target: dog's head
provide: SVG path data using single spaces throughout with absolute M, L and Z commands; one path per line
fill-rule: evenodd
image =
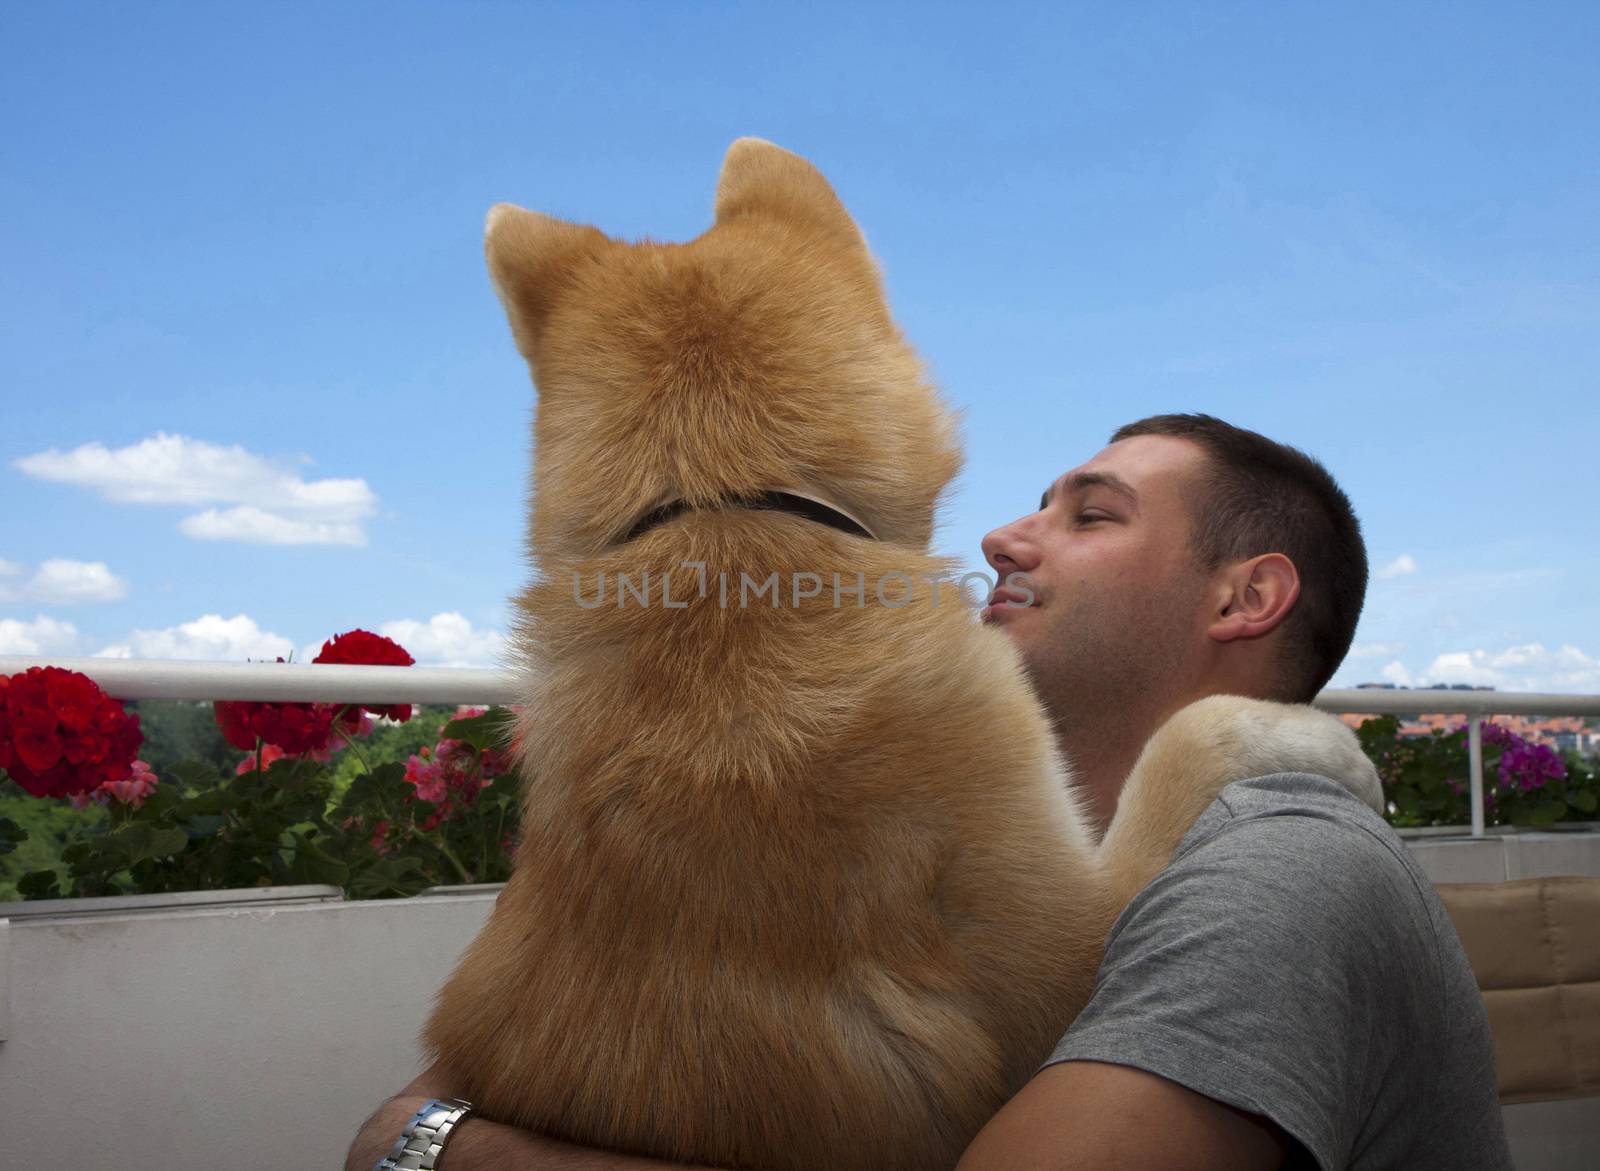
M 856 515 L 884 541 L 926 549 L 938 497 L 960 466 L 955 425 L 890 316 L 878 271 L 859 230 L 821 174 L 806 161 L 767 142 L 746 137 L 730 147 L 718 184 L 713 227 L 688 244 L 624 243 L 596 230 L 503 204 L 490 210 L 485 236 L 489 270 L 540 391 L 535 436 L 533 549 L 541 557 L 580 558 L 604 549 L 654 506 L 681 499 L 701 508 L 731 497 L 784 488 L 819 496 Z

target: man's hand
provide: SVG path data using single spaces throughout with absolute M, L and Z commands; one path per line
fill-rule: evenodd
M 582 1148 L 538 1136 L 523 1130 L 469 1115 L 454 1130 L 440 1159 L 441 1171 L 661 1171 L 682 1166 L 605 1151 Z M 405 1125 L 430 1098 L 458 1097 L 438 1064 L 417 1077 L 398 1094 L 388 1100 L 366 1121 L 347 1155 L 344 1171 L 370 1171 L 393 1147 Z
M 1267 1171 L 1280 1167 L 1292 1147 L 1284 1132 L 1265 1118 L 1236 1110 L 1160 1077 L 1128 1066 L 1069 1060 L 1042 1070 L 986 1125 L 965 1153 L 956 1171 L 1005 1171 L 1025 1167 L 1033 1171 Z

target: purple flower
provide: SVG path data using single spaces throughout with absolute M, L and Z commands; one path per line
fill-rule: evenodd
M 1549 746 L 1532 742 L 1500 725 L 1486 721 L 1480 726 L 1484 745 L 1502 749 L 1498 767 L 1499 785 L 1508 791 L 1520 790 L 1527 792 L 1541 789 L 1551 781 L 1565 779 L 1566 764 Z M 1485 797 L 1492 800 L 1494 793 L 1492 787 Z M 1465 730 L 1468 725 L 1462 725 L 1456 730 Z

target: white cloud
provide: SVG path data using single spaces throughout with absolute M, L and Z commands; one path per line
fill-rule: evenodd
M 1404 644 L 1398 643 L 1379 643 L 1359 644 L 1352 646 L 1347 656 L 1349 658 L 1390 657 L 1397 655 L 1404 650 Z
M 112 573 L 105 562 L 84 562 L 68 559 L 52 559 L 44 561 L 32 576 L 22 581 L 26 567 L 0 560 L 0 603 L 32 602 L 61 605 L 117 601 L 127 596 L 127 583 Z
M 1396 559 L 1377 571 L 1375 576 L 1381 580 L 1391 579 L 1417 573 L 1419 568 L 1417 561 L 1409 554 L 1402 554 Z
M 41 615 L 31 622 L 14 619 L 0 619 L 0 654 L 28 655 L 37 657 L 49 655 L 71 655 L 79 648 L 79 632 L 70 622 L 63 622 Z
M 419 663 L 432 666 L 497 668 L 504 665 L 505 639 L 498 631 L 474 628 L 472 623 L 459 613 L 454 611 L 436 614 L 425 622 L 408 619 L 385 623 L 378 632 L 400 643 Z M 308 659 L 317 652 L 313 648 Z
M 24 596 L 40 602 L 63 604 L 118 601 L 128 593 L 126 582 L 112 573 L 105 562 L 84 562 L 67 559 L 50 559 L 42 563 L 25 588 Z
M 1502 690 L 1593 693 L 1600 693 L 1600 661 L 1567 644 L 1552 652 L 1537 642 L 1490 652 L 1481 649 L 1449 652 L 1436 657 L 1422 677 L 1433 683 L 1463 683 L 1492 686 Z
M 125 642 L 106 646 L 97 653 L 99 657 L 242 661 L 247 659 L 272 661 L 281 656 L 288 659 L 293 648 L 291 640 L 261 629 L 253 619 L 241 613 L 227 620 L 216 614 L 208 614 L 192 621 L 156 630 L 135 629 Z
M 374 513 L 378 499 L 363 479 L 309 480 L 237 445 L 227 447 L 183 436 L 160 434 L 114 451 L 95 441 L 63 453 L 53 449 L 16 460 L 15 467 L 36 478 L 94 488 L 110 501 L 126 503 L 235 506 L 222 511 L 211 509 L 185 519 L 179 528 L 191 537 L 275 544 L 364 544 L 360 521 Z
M 1397 686 L 1409 687 L 1414 685 L 1414 680 L 1405 666 L 1398 660 L 1393 660 L 1381 669 L 1381 675 L 1384 680 Z
M 251 506 L 241 506 L 224 511 L 213 509 L 183 519 L 179 525 L 180 531 L 193 538 L 205 540 L 232 540 L 257 544 L 296 545 L 318 544 L 363 545 L 367 542 L 360 524 L 297 520 L 272 514 Z

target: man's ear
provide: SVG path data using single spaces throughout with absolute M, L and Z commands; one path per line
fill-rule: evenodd
M 526 344 L 543 323 L 577 263 L 606 244 L 609 239 L 595 228 L 569 223 L 503 202 L 490 209 L 485 223 L 485 252 L 492 282 L 508 314 L 519 343 L 527 351 Z
M 861 232 L 823 175 L 806 160 L 767 141 L 752 137 L 736 139 L 727 153 L 718 183 L 715 204 L 715 220 L 719 225 L 749 216 L 767 216 L 781 221 L 800 222 L 823 229 L 849 245 L 865 248 Z
M 1294 563 L 1284 554 L 1268 553 L 1231 565 L 1219 575 L 1216 589 L 1217 609 L 1207 631 L 1210 637 L 1220 642 L 1265 635 L 1280 625 L 1292 609 L 1300 594 L 1300 580 Z

